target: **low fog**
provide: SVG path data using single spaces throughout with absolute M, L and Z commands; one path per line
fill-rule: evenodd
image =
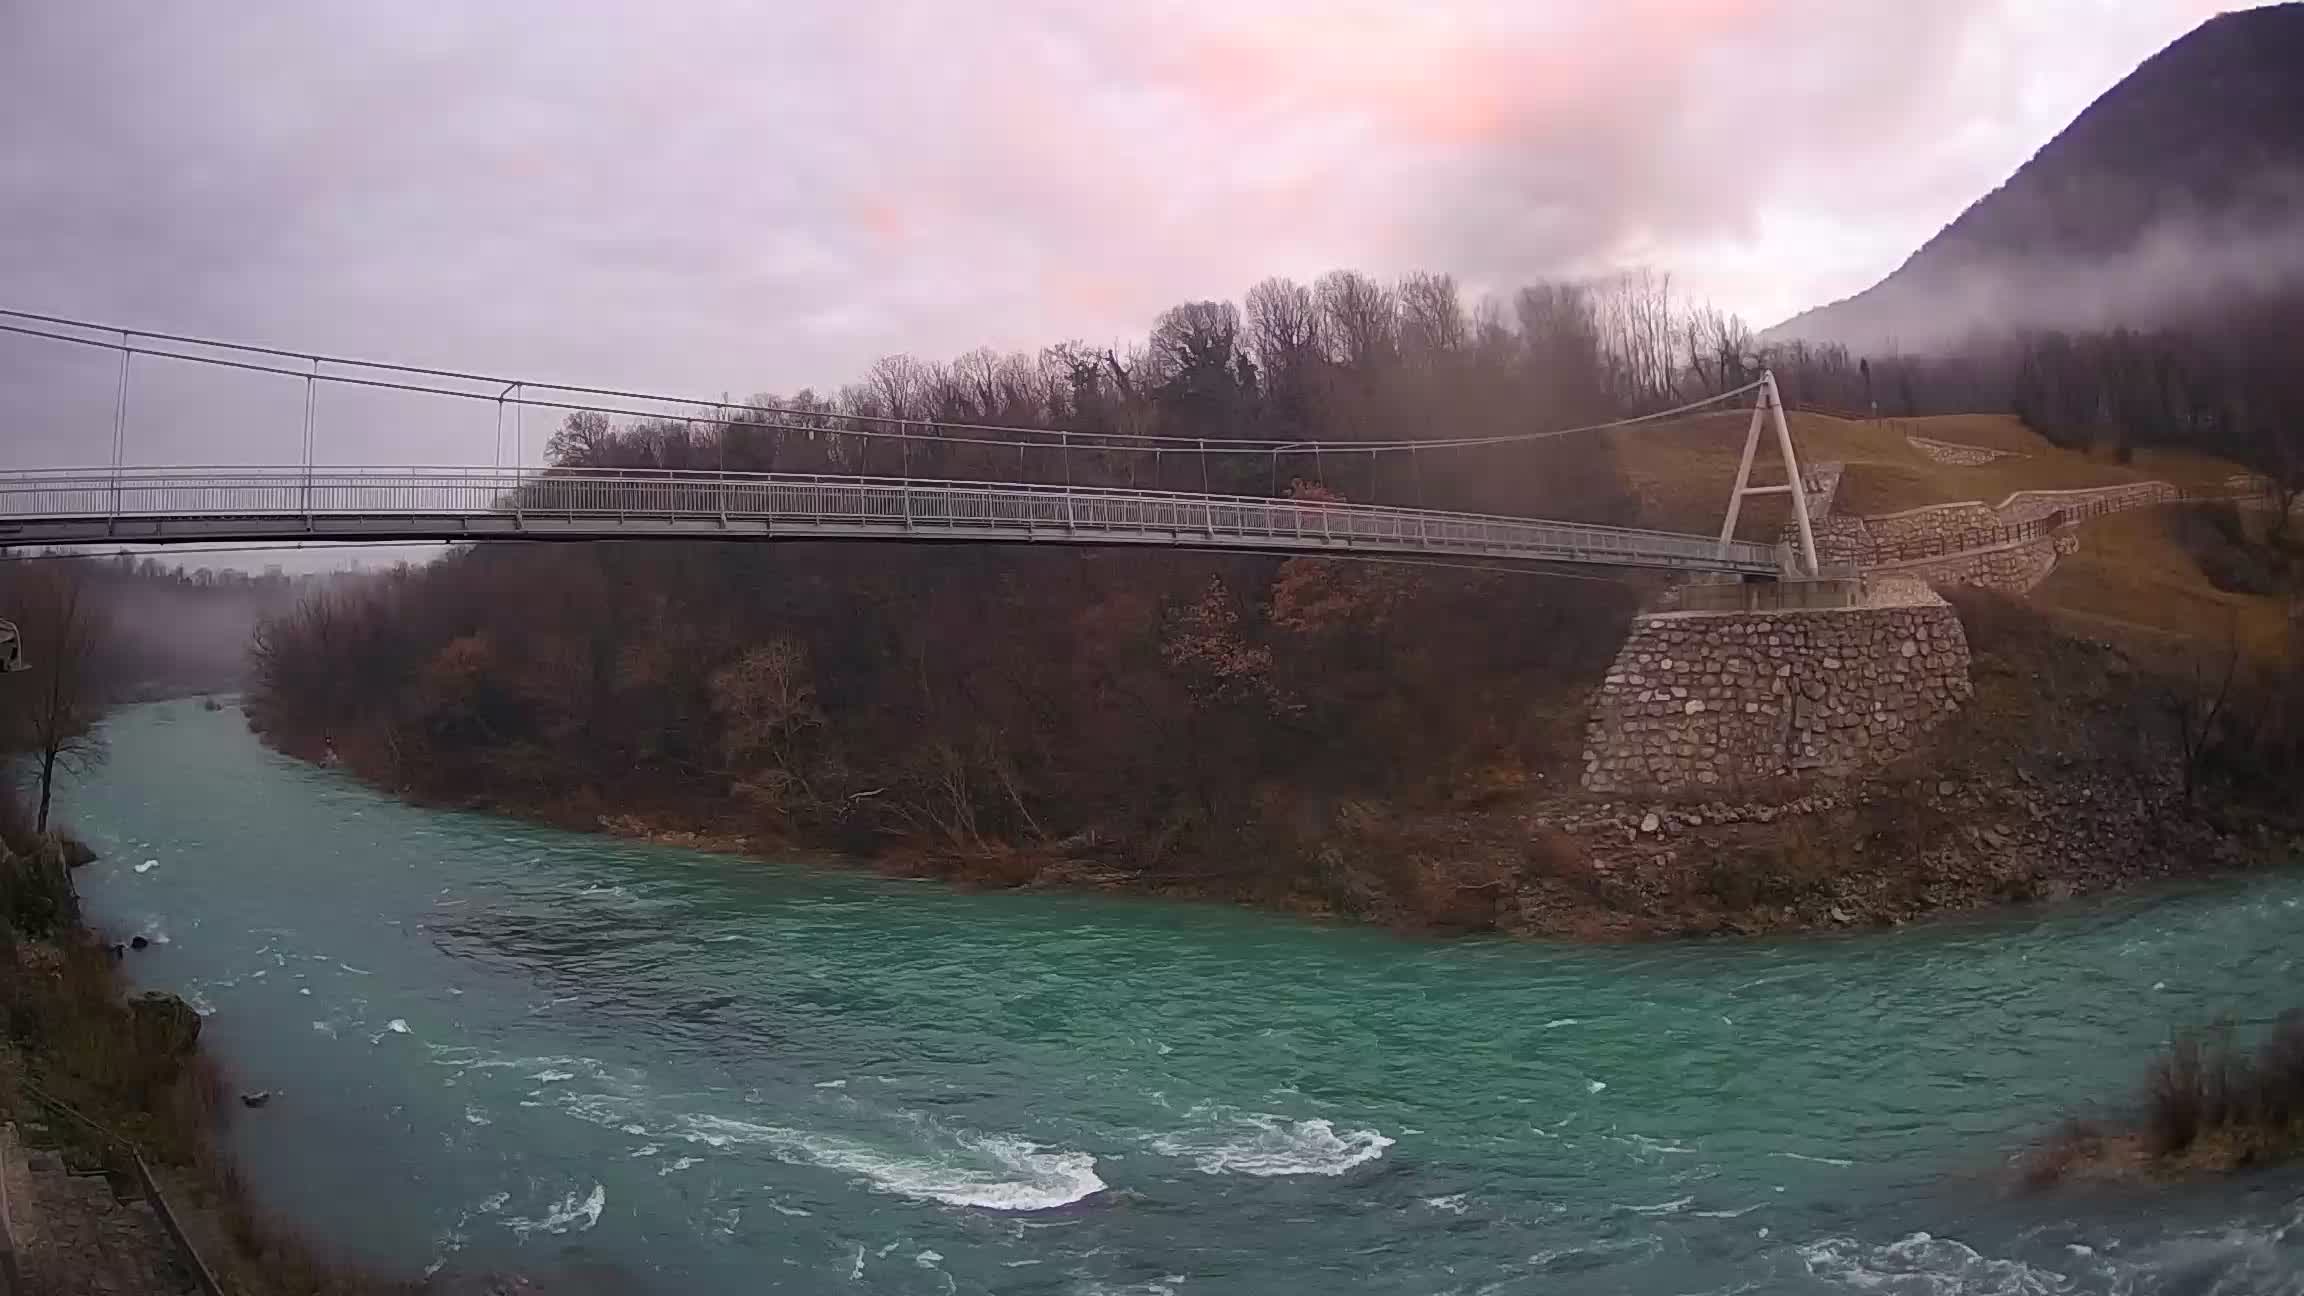
M 1979 257 L 1948 268 L 1916 257 L 1908 268 L 1867 293 L 1795 318 L 1763 335 L 1768 339 L 1837 342 L 1866 355 L 1941 352 L 2011 333 L 2036 330 L 2080 332 L 2181 322 L 2236 303 L 2272 296 L 2304 283 L 2304 218 L 2271 226 L 2183 219 L 2158 223 L 2124 252 L 2103 258 L 2053 257 L 2034 261 Z

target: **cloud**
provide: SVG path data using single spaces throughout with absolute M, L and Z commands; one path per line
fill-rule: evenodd
M 2206 14 L 2190 0 L 1950 0 L 1922 5 L 1831 0 L 1473 0 L 1413 7 L 1362 0 L 1150 0 L 1128 5 L 853 0 L 815 5 L 504 0 L 474 7 L 386 6 L 359 0 L 249 0 L 226 9 L 85 0 L 0 11 L 0 303 L 168 329 L 614 385 L 733 393 L 839 384 L 881 354 L 1133 337 L 1168 303 L 1238 293 L 1262 275 L 1447 268 L 1482 286 L 1650 260 L 1764 321 L 1875 279 L 2142 57 Z M 0 460 L 78 463 L 108 444 L 104 371 L 0 340 L 15 437 Z M 271 425 L 272 398 L 155 375 L 136 410 L 139 447 L 183 459 L 277 455 L 296 435 Z M 427 423 L 375 402 L 339 416 L 335 457 L 486 462 L 491 432 L 482 416 Z

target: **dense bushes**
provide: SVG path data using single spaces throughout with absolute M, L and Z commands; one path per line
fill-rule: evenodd
M 2225 501 L 2183 505 L 2171 512 L 2171 525 L 2179 542 L 2199 566 L 2206 579 L 2218 589 L 2233 593 L 2262 596 L 2277 596 L 2298 588 L 2299 557 L 2284 537 L 2271 543 L 2252 533 L 2248 520 L 2237 503 Z
M 2229 1023 L 2179 1033 L 2151 1064 L 2133 1116 L 2115 1122 L 2071 1119 L 2022 1159 L 2018 1167 L 2021 1180 L 2035 1188 L 2074 1178 L 2120 1178 L 2237 1170 L 2289 1161 L 2304 1151 L 2304 1015 L 2291 1010 L 2266 1029 L 2251 1049 Z
M 2209 1139 L 2234 1140 L 2265 1153 L 2290 1148 L 2299 1135 L 2298 1122 L 2304 1119 L 2304 1015 L 2289 1013 L 2267 1031 L 2252 1052 L 2241 1046 L 2230 1024 L 2179 1034 L 2166 1054 L 2155 1060 L 2147 1076 L 2142 1125 L 2150 1154 L 2159 1157 L 2179 1157 Z
M 1568 756 L 1547 718 L 1606 666 L 1637 594 L 1612 584 L 1338 561 L 1065 550 L 667 544 L 482 549 L 316 598 L 260 631 L 251 717 L 280 746 L 316 753 L 325 741 L 361 772 L 425 798 L 489 800 L 591 824 L 601 813 L 631 811 L 856 849 L 900 843 L 962 853 L 1089 841 L 1140 868 L 1229 833 L 1289 834 L 1339 797 L 1439 794 L 1465 769 L 1496 779 Z

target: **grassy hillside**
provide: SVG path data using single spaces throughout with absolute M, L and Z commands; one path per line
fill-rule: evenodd
M 1835 505 L 1839 512 L 1869 515 L 1974 499 L 1995 505 L 2016 491 L 2090 488 L 2162 479 L 2194 487 L 2215 487 L 2243 469 L 2227 461 L 2184 452 L 2139 450 L 2131 464 L 2055 448 L 2010 415 L 1963 415 L 1867 422 L 1796 411 L 1788 417 L 1797 451 L 1806 462 L 1840 461 L 1847 466 Z M 1640 503 L 1641 525 L 1701 532 L 1718 529 L 1742 448 L 1749 412 L 1729 411 L 1606 434 Z M 1748 502 L 1737 532 L 1740 538 L 1772 541 L 1789 518 L 1789 505 L 1781 499 L 1761 497 Z M 2015 453 L 1983 465 L 1959 466 L 1940 463 L 1910 443 L 1909 436 Z M 1765 436 L 1755 465 L 1755 485 L 1784 480 L 1773 437 Z
M 2112 515 L 2083 525 L 2079 553 L 2067 557 L 2029 597 L 2072 628 L 2156 656 L 2188 656 L 2203 648 L 2212 655 L 2230 634 L 2248 656 L 2260 661 L 2278 661 L 2288 645 L 2287 608 L 2281 598 L 2223 591 L 2210 581 L 2193 549 L 2181 539 L 2181 520 L 2166 508 Z
M 1788 420 L 1804 462 L 1839 461 L 1846 465 L 1835 511 L 1868 515 L 1973 499 L 1996 505 L 2016 491 L 2075 489 L 2163 479 L 2187 487 L 2218 488 L 2244 469 L 2235 463 L 2189 452 L 2143 450 L 2129 463 L 2054 447 L 2011 415 L 1955 415 L 1867 422 L 1796 411 Z M 2286 643 L 2286 612 L 2279 598 L 2220 591 L 2182 538 L 2180 519 L 2170 509 L 2150 509 L 2095 520 L 2081 526 L 2081 552 L 2065 559 L 2030 598 L 2079 632 L 2149 650 L 2176 651 L 2197 640 L 2221 641 L 2229 628 L 2251 654 L 2276 657 Z M 1718 529 L 1750 413 L 1731 411 L 1609 434 L 1639 502 L 1641 525 L 1702 532 Z M 1789 521 L 1789 504 L 1779 496 L 1749 500 L 1738 528 L 1739 538 L 1768 541 Z M 1966 467 L 1940 463 L 1911 444 L 1907 436 L 2013 452 L 1990 463 Z M 1764 438 L 1753 479 L 1761 484 L 1783 480 L 1772 437 Z

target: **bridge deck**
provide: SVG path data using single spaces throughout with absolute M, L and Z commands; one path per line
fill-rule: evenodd
M 1778 553 L 1770 546 L 1679 533 L 1418 509 L 1104 488 L 818 476 L 615 471 L 256 467 L 45 470 L 0 473 L 0 545 L 59 545 L 209 541 L 548 539 L 855 539 L 1166 546 L 1288 552 L 1331 551 L 1769 574 L 1779 572 Z

